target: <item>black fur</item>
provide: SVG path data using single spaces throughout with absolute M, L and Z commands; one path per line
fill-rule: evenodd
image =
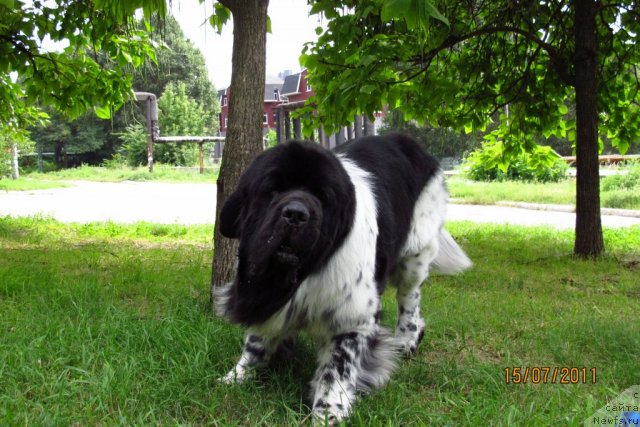
M 380 294 L 384 289 L 385 279 L 394 268 L 400 251 L 406 240 L 416 202 L 425 185 L 440 168 L 437 160 L 425 152 L 413 138 L 402 134 L 391 134 L 382 136 L 369 136 L 357 139 L 337 148 L 336 153 L 342 153 L 354 161 L 362 168 L 370 172 L 373 178 L 378 212 L 378 225 L 379 231 L 376 252 L 376 279 Z
M 247 325 L 264 322 L 286 303 L 306 277 L 322 268 L 344 240 L 354 220 L 355 204 L 354 188 L 346 172 L 334 154 L 310 142 L 287 142 L 259 155 L 241 177 L 238 187 L 225 203 L 220 216 L 220 232 L 227 237 L 240 239 L 238 259 L 238 272 L 235 284 L 230 291 L 226 312 L 233 321 Z M 425 185 L 439 168 L 437 161 L 423 151 L 417 142 L 411 138 L 400 134 L 382 136 L 371 136 L 352 141 L 339 147 L 335 152 L 353 161 L 372 176 L 378 210 L 378 232 L 376 254 L 376 280 L 379 292 L 383 292 L 385 279 L 393 268 L 408 233 L 415 203 Z M 281 218 L 284 206 L 293 201 L 304 205 L 309 211 L 309 219 L 301 226 L 293 227 Z
M 355 207 L 354 189 L 346 172 L 334 155 L 315 144 L 307 142 L 289 142 L 264 152 L 257 157 L 241 177 L 238 187 L 223 206 L 220 219 L 220 231 L 225 237 L 240 238 L 238 258 L 238 274 L 227 303 L 226 311 L 232 320 L 247 325 L 263 322 L 284 305 L 307 276 L 321 269 L 344 240 L 353 222 Z M 305 227 L 287 227 L 281 217 L 282 206 L 292 200 L 300 201 L 309 208 L 310 217 Z

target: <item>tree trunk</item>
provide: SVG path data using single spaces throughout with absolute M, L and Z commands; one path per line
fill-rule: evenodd
M 219 177 L 217 182 L 216 223 L 219 218 L 221 209 L 228 195 L 232 193 L 236 187 L 241 174 L 255 156 L 262 151 L 262 126 L 265 77 L 266 45 L 266 29 L 268 0 L 245 0 L 241 1 L 221 0 L 222 4 L 231 10 L 233 16 L 234 36 L 232 58 L 232 76 L 230 90 L 228 125 Z M 212 288 L 220 286 L 233 280 L 235 273 L 237 242 L 223 237 L 216 226 L 214 232 L 214 252 L 211 283 Z
M 600 212 L 598 122 L 597 97 L 598 86 L 597 75 L 596 4 L 594 0 L 575 0 L 575 56 L 574 60 L 576 103 L 576 126 L 577 132 L 576 155 L 577 178 L 576 183 L 576 219 L 574 255 L 595 258 L 602 254 L 604 249 Z

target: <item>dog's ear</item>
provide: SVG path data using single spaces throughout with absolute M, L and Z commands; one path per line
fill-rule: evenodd
M 219 220 L 220 232 L 222 235 L 228 238 L 240 238 L 240 233 L 239 227 L 240 223 L 240 214 L 244 200 L 244 198 L 240 191 L 234 191 L 227 199 L 222 209 Z

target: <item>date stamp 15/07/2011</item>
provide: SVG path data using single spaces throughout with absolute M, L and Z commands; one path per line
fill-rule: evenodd
M 553 367 L 533 366 L 531 367 L 508 367 L 504 368 L 504 378 L 506 384 L 559 384 L 563 385 L 580 384 L 595 384 L 597 380 L 597 369 L 594 367 Z

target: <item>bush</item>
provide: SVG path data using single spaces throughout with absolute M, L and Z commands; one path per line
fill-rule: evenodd
M 628 190 L 636 190 L 640 191 L 640 163 L 634 163 L 628 169 L 627 174 L 623 174 L 611 176 L 604 178 L 601 183 L 601 191 Z
M 438 159 L 449 158 L 461 159 L 471 151 L 479 146 L 479 138 L 475 135 L 460 133 L 448 128 L 433 127 L 428 125 L 420 126 L 413 122 L 404 120 L 402 113 L 397 110 L 394 110 L 384 118 L 382 127 L 379 130 L 379 134 L 382 135 L 393 132 L 401 132 L 412 136 L 418 140 L 426 151 Z
M 470 179 L 478 181 L 498 181 L 513 180 L 535 182 L 557 182 L 565 178 L 568 166 L 550 147 L 536 146 L 531 153 L 522 153 L 511 159 L 506 158 L 502 142 L 496 140 L 485 142 L 481 148 L 474 151 L 466 158 L 462 166 L 464 175 Z
M 128 125 L 123 133 L 118 136 L 123 143 L 117 155 L 123 156 L 126 160 L 126 163 L 130 166 L 147 165 L 147 133 L 145 127 L 140 124 L 134 124 L 132 125 Z

